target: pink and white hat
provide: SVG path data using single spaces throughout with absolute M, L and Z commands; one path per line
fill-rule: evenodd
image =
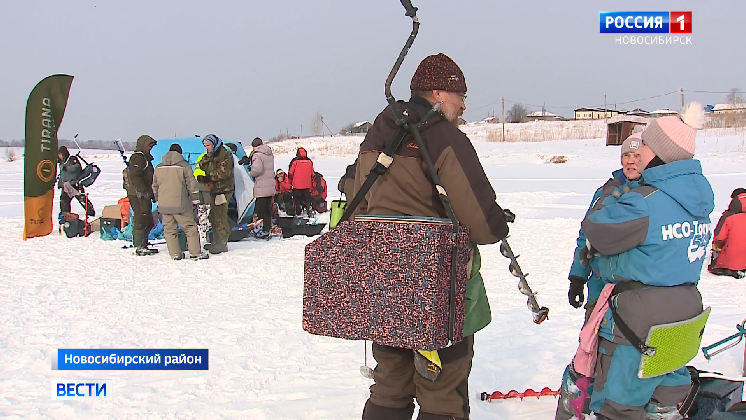
M 696 102 L 690 102 L 679 116 L 665 116 L 654 119 L 642 133 L 641 139 L 660 159 L 666 163 L 693 158 L 695 150 L 695 138 L 697 130 L 703 128 L 705 119 L 703 106 Z

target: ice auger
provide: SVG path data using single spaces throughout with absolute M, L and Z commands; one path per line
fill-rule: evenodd
M 533 321 L 535 324 L 539 324 L 548 318 L 549 309 L 546 307 L 539 306 L 535 296 L 536 294 L 530 287 L 527 281 L 528 273 L 523 273 L 517 261 L 518 256 L 514 254 L 506 238 L 502 240 L 500 247 L 500 251 L 503 256 L 510 259 L 509 270 L 512 275 L 519 278 L 518 288 L 520 292 L 528 297 L 527 304 L 532 313 Z

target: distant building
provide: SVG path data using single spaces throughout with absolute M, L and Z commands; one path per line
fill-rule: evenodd
M 543 121 L 557 121 L 561 119 L 558 116 L 552 113 L 545 111 L 537 111 L 527 114 L 522 120 L 522 122 Z
M 635 127 L 639 125 L 647 125 L 649 121 L 649 118 L 631 115 L 619 115 L 608 119 L 607 124 L 607 133 L 606 144 L 607 146 L 614 145 L 621 145 L 626 138 L 630 135 Z
M 618 115 L 619 111 L 615 110 L 599 108 L 579 108 L 574 110 L 576 120 L 589 120 L 609 118 Z
M 713 111 L 715 115 L 726 115 L 741 114 L 746 113 L 746 103 L 736 103 L 734 104 L 717 104 L 713 107 Z
M 458 125 L 465 125 L 469 123 L 466 120 L 461 117 L 459 117 L 458 121 Z
M 489 116 L 485 118 L 474 123 L 477 124 L 494 124 L 499 123 L 499 118 L 498 118 L 494 116 Z
M 648 112 L 644 110 L 638 108 L 633 110 L 624 112 L 624 115 L 633 116 L 645 117 L 646 118 L 650 117 L 650 112 Z
M 679 112 L 668 109 L 657 109 L 659 110 L 651 111 L 650 114 L 650 118 L 657 118 L 665 116 L 678 115 L 678 113 Z
M 350 133 L 353 134 L 366 134 L 372 125 L 373 124 L 368 121 L 363 121 L 361 122 L 355 123 L 350 129 Z

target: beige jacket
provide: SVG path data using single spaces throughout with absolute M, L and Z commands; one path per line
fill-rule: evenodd
M 188 212 L 192 211 L 192 201 L 198 200 L 198 184 L 192 173 L 191 167 L 185 160 L 181 154 L 175 151 L 169 151 L 163 156 L 162 161 L 155 169 L 153 180 L 153 188 L 154 196 L 158 204 L 158 211 L 162 214 L 175 214 Z

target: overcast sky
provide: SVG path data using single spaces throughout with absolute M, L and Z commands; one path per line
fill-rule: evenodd
M 311 117 L 319 111 L 333 132 L 349 123 L 374 119 L 385 105 L 384 82 L 413 25 L 398 0 L 218 0 L 139 0 L 117 1 L 2 0 L 0 34 L 0 140 L 23 139 L 26 100 L 33 86 L 49 74 L 64 73 L 75 76 L 59 138 L 70 138 L 77 132 L 82 139 L 122 139 L 133 142 L 140 133 L 160 138 L 213 133 L 225 138 L 245 142 L 257 136 L 267 139 L 287 129 L 291 135 L 308 134 Z M 548 111 L 570 117 L 574 107 L 603 105 L 605 93 L 610 105 L 685 89 L 686 101 L 696 99 L 704 103 L 721 103 L 726 94 L 699 94 L 691 91 L 726 91 L 732 88 L 746 89 L 746 0 L 694 1 L 611 1 L 559 1 L 413 0 L 421 22 L 420 32 L 394 84 L 393 93 L 398 99 L 408 99 L 409 80 L 420 59 L 442 51 L 452 57 L 464 71 L 468 87 L 466 120 L 479 120 L 494 112 L 500 116 L 500 99 L 537 106 L 546 103 Z M 693 11 L 692 45 L 616 45 L 615 34 L 599 34 L 599 11 L 687 10 Z M 680 108 L 680 94 L 627 104 L 616 104 L 618 109 Z

